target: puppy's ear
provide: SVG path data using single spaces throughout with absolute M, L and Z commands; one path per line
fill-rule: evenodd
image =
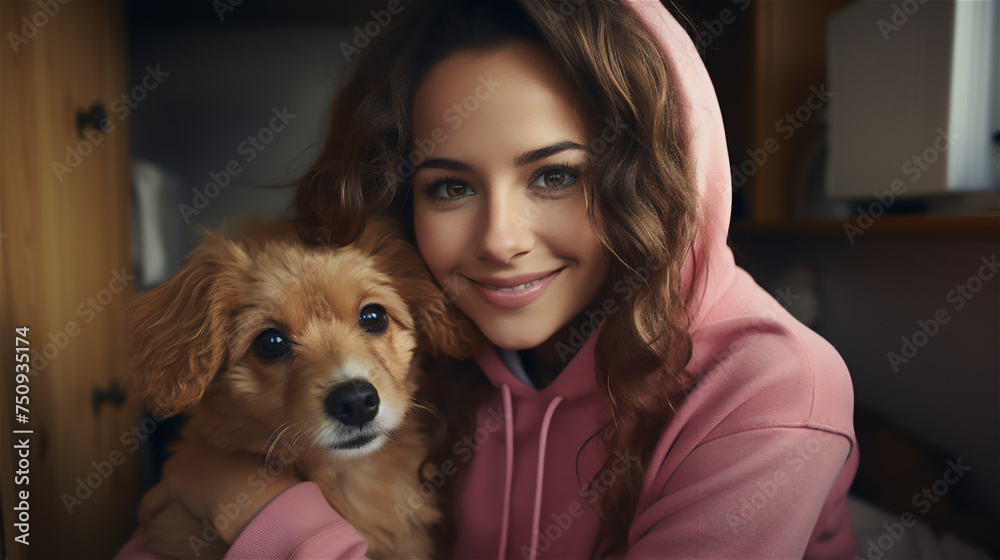
M 375 258 L 379 269 L 390 275 L 394 280 L 394 287 L 409 305 L 414 321 L 414 330 L 435 356 L 442 354 L 459 359 L 470 358 L 476 347 L 484 338 L 475 324 L 453 305 L 434 279 L 415 246 L 404 238 L 397 223 L 387 218 L 373 217 L 368 219 L 363 233 L 356 243 L 358 247 Z
M 126 393 L 142 401 L 148 408 L 163 411 L 165 415 L 172 415 L 192 406 L 200 400 L 216 372 L 223 366 L 226 355 L 227 322 L 229 313 L 226 298 L 213 289 L 220 274 L 235 262 L 232 243 L 211 234 L 204 243 L 192 252 L 189 263 L 177 274 L 154 289 L 139 294 L 127 304 L 125 317 L 129 371 L 126 377 Z

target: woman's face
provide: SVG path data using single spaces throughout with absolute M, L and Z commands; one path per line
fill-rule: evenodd
M 412 110 L 414 141 L 412 148 L 415 230 L 418 246 L 432 273 L 463 312 L 470 317 L 495 345 L 514 350 L 538 347 L 568 323 L 594 299 L 608 275 L 608 262 L 588 217 L 580 173 L 587 165 L 588 133 L 568 85 L 558 77 L 556 66 L 542 49 L 526 42 L 514 41 L 494 52 L 458 51 L 433 67 L 416 92 Z

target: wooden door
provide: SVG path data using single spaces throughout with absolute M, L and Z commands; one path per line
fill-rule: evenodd
M 104 1 L 35 0 L 30 2 L 0 1 L 0 30 L 5 40 L 0 47 L 0 260 L 2 264 L 2 314 L 0 336 L 2 407 L 0 451 L 4 558 L 84 558 L 112 556 L 134 527 L 139 459 L 131 444 L 133 426 L 141 430 L 139 410 L 131 405 L 94 405 L 95 389 L 106 391 L 113 380 L 121 378 L 125 364 L 120 313 L 133 285 L 129 255 L 129 184 L 128 123 L 115 108 L 136 84 L 127 84 L 123 12 L 121 3 Z M 18 328 L 26 328 L 30 375 L 18 381 Z M 105 132 L 96 131 L 91 110 L 95 103 L 106 112 Z M 19 410 L 15 399 L 26 390 L 28 398 Z

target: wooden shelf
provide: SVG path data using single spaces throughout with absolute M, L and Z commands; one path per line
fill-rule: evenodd
M 868 228 L 861 228 L 856 220 L 789 220 L 772 223 L 733 222 L 729 233 L 812 233 L 846 235 L 845 225 L 856 226 L 867 234 L 893 234 L 979 236 L 1000 237 L 1000 212 L 963 215 L 891 215 L 874 218 Z

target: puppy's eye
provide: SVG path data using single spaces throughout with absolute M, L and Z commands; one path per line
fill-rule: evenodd
M 279 330 L 274 328 L 270 328 L 262 332 L 254 341 L 252 347 L 256 355 L 261 359 L 267 361 L 276 359 L 288 353 L 292 350 L 292 346 L 291 342 L 286 335 Z
M 380 334 L 384 332 L 388 325 L 388 316 L 385 310 L 381 305 L 375 304 L 368 304 L 361 309 L 358 322 L 359 326 L 367 332 L 375 334 Z

